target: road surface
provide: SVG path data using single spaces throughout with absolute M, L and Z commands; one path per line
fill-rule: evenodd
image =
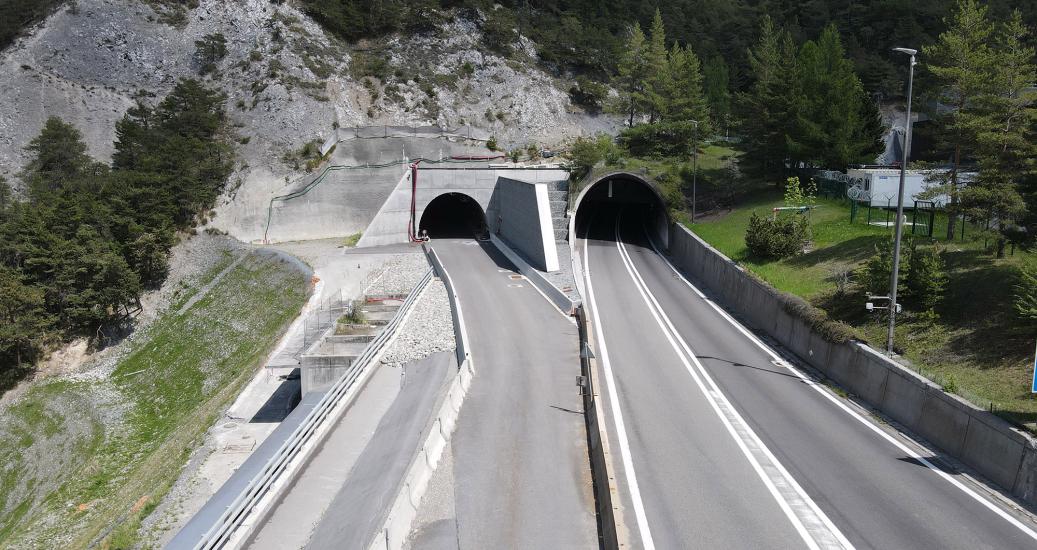
M 586 274 L 585 284 L 608 419 L 609 436 L 621 492 L 622 516 L 634 547 L 901 548 L 1037 548 L 1033 524 L 990 502 L 976 485 L 928 466 L 929 453 L 856 413 L 854 407 L 783 363 L 685 282 L 651 246 L 639 216 L 604 209 L 593 218 L 578 245 Z
M 435 540 L 451 542 L 449 547 L 462 549 L 521 548 L 589 549 L 598 547 L 582 401 L 575 381 L 580 372 L 578 329 L 522 278 L 513 279 L 517 271 L 491 243 L 451 239 L 431 242 L 454 281 L 466 322 L 476 373 L 464 403 L 451 444 L 454 477 L 452 491 L 455 534 L 436 533 Z M 433 541 L 412 540 L 414 549 L 436 547 Z

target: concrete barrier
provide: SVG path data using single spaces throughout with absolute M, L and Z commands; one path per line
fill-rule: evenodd
M 601 549 L 606 550 L 616 550 L 620 547 L 613 495 L 619 493 L 614 477 L 610 475 L 611 467 L 611 457 L 608 449 L 604 411 L 597 406 L 598 385 L 589 344 L 589 329 L 584 309 L 582 305 L 577 308 L 575 315 L 579 331 L 581 350 L 581 370 L 584 377 L 583 398 L 588 445 L 595 496 L 595 503 L 600 525 Z
M 396 497 L 390 509 L 383 527 L 368 546 L 369 550 L 397 550 L 404 546 L 431 478 L 435 471 L 456 426 L 458 416 L 475 372 L 469 349 L 468 337 L 461 307 L 450 276 L 432 247 L 426 246 L 425 251 L 437 274 L 446 286 L 454 322 L 455 339 L 459 368 L 437 413 L 431 430 L 421 448 L 413 458 Z
M 726 307 L 756 328 L 763 331 L 803 360 L 875 408 L 945 453 L 959 460 L 1030 507 L 1037 507 L 1037 440 L 998 417 L 956 396 L 947 394 L 937 385 L 861 342 L 831 342 L 813 328 L 812 322 L 786 309 L 785 299 L 781 294 L 744 271 L 739 266 L 682 225 L 673 224 L 671 230 L 669 250 L 674 264 L 686 274 L 698 281 Z
M 572 315 L 579 304 L 553 285 L 538 271 L 531 266 L 506 243 L 496 236 L 491 234 L 490 238 L 492 243 L 514 264 L 521 274 L 527 278 L 543 294 L 566 315 Z

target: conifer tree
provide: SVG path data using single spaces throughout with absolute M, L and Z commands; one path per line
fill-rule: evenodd
M 1034 124 L 1037 119 L 1037 94 L 1031 88 L 1037 77 L 1034 61 L 1034 49 L 1025 45 L 1029 39 L 1028 32 L 1022 21 L 1020 12 L 1015 11 L 1010 19 L 998 29 L 993 50 L 994 63 L 992 69 L 991 90 L 977 99 L 977 122 L 976 143 L 979 172 L 978 179 L 961 190 L 962 207 L 983 212 L 987 218 L 996 221 L 995 251 L 998 258 L 1005 257 L 1006 231 L 1014 221 L 1020 218 L 1027 208 L 1019 190 L 1021 181 L 1035 173 L 1035 160 L 1037 153 Z
M 646 102 L 645 82 L 648 74 L 648 49 L 645 36 L 639 25 L 635 23 L 629 35 L 618 64 L 618 77 L 615 83 L 620 95 L 618 104 L 614 110 L 626 116 L 628 126 L 632 127 L 636 116 L 645 112 Z
M 985 122 L 978 99 L 989 93 L 996 60 L 990 44 L 994 35 L 994 27 L 987 17 L 987 8 L 974 0 L 958 0 L 957 9 L 953 16 L 945 21 L 948 29 L 940 35 L 937 43 L 923 47 L 923 57 L 927 60 L 925 67 L 932 76 L 939 89 L 937 100 L 951 109 L 934 113 L 941 141 L 952 150 L 951 168 L 933 190 L 949 196 L 947 238 L 953 238 L 960 207 L 961 169 L 967 158 L 976 155 L 978 135 Z
M 797 110 L 796 52 L 789 32 L 776 28 L 769 16 L 763 16 L 758 45 L 747 52 L 753 81 L 748 92 L 738 94 L 739 123 L 747 150 L 752 153 L 745 158 L 747 171 L 763 176 L 772 176 L 776 170 L 782 170 L 785 162 L 789 159 L 790 147 L 796 128 L 795 117 Z
M 647 49 L 646 62 L 645 102 L 648 109 L 649 123 L 653 123 L 662 117 L 664 113 L 668 110 L 674 94 L 674 85 L 675 75 L 671 73 L 672 64 L 668 64 L 665 29 L 660 11 L 656 9 L 650 31 L 650 38 Z

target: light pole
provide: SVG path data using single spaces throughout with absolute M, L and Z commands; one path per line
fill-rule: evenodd
M 913 71 L 917 50 L 906 48 L 894 48 L 893 51 L 910 55 L 906 119 L 904 144 L 902 153 L 901 168 L 898 193 L 897 214 L 895 222 L 895 235 L 889 298 L 889 319 L 887 341 L 887 352 L 891 357 L 894 353 L 895 318 L 897 311 L 897 291 L 900 262 L 900 254 L 902 234 L 902 224 L 905 183 L 910 140 L 911 118 L 911 108 L 913 81 Z
M 696 200 L 697 202 L 697 146 L 699 122 L 696 120 L 690 120 L 695 126 L 695 130 L 693 146 L 693 186 L 692 209 L 691 222 L 695 223 L 697 207 Z

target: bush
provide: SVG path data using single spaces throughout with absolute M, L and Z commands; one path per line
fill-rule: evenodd
M 575 84 L 570 88 L 569 93 L 573 103 L 579 105 L 592 112 L 597 112 L 601 110 L 602 106 L 608 95 L 608 88 L 603 84 L 581 75 L 576 80 Z
M 217 65 L 227 54 L 226 39 L 222 33 L 215 33 L 204 36 L 201 40 L 195 41 L 196 50 L 195 57 L 199 65 L 199 72 L 203 75 L 212 73 L 216 71 Z
M 931 311 L 941 303 L 948 278 L 946 273 L 944 260 L 939 249 L 935 247 L 919 248 L 916 243 L 912 242 L 907 260 L 908 271 L 905 291 L 906 302 L 919 311 Z
M 1015 311 L 1019 318 L 1028 323 L 1037 325 L 1037 270 L 1028 267 L 1021 270 L 1018 282 L 1014 287 L 1014 301 L 1013 306 Z
M 598 141 L 582 137 L 578 137 L 570 147 L 566 154 L 568 160 L 567 164 L 575 181 L 586 176 L 596 164 L 602 160 L 602 152 L 598 144 Z
M 803 242 L 810 237 L 809 222 L 806 216 L 798 215 L 773 219 L 761 217 L 753 212 L 750 218 L 745 238 L 746 245 L 753 257 L 764 259 L 779 259 L 795 255 L 802 250 Z
M 499 146 L 495 136 L 490 136 L 486 143 L 486 147 L 491 151 L 497 151 Z

